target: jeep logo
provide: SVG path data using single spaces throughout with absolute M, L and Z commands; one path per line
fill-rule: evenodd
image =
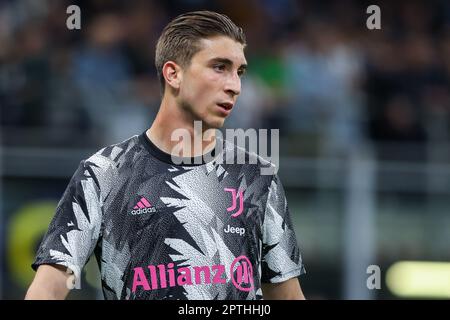
M 228 227 L 224 229 L 224 232 L 227 233 L 231 233 L 240 234 L 238 235 L 243 236 L 245 233 L 245 228 L 232 227 L 229 225 L 226 226 Z

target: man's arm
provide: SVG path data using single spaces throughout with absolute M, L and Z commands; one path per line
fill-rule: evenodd
M 306 300 L 303 293 L 299 282 L 297 278 L 292 278 L 288 280 L 280 283 L 262 283 L 263 298 L 266 300 Z
M 25 300 L 61 300 L 65 299 L 69 292 L 68 283 L 71 280 L 68 278 L 74 275 L 67 273 L 65 267 L 57 265 L 40 265 L 37 271 L 33 281 L 28 290 L 25 297 Z

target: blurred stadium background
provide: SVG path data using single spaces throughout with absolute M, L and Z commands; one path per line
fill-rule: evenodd
M 232 128 L 280 128 L 280 174 L 285 186 L 308 274 L 300 279 L 309 299 L 355 299 L 450 298 L 450 271 L 445 263 L 450 259 L 450 1 L 393 1 L 215 0 L 126 1 L 0 0 L 0 118 L 1 134 L 0 163 L 0 299 L 22 299 L 34 273 L 29 266 L 57 203 L 79 161 L 105 145 L 120 141 L 149 127 L 159 107 L 159 87 L 153 62 L 155 42 L 164 25 L 178 14 L 189 10 L 210 9 L 228 14 L 247 34 L 249 71 L 243 81 L 243 91 L 236 109 L 226 125 Z M 70 299 L 101 298 L 95 262 L 91 261 L 86 268 L 81 290 L 72 291 Z M 81 30 L 68 31 L 66 9 L 71 3 L 81 7 Z M 366 7 L 375 3 L 381 7 L 381 30 L 368 30 Z M 381 271 L 381 289 L 367 290 L 368 265 L 378 265 Z M 427 261 L 441 264 L 411 265 L 401 269 L 400 261 Z

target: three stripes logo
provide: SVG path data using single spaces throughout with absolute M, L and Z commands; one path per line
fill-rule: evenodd
M 140 215 L 146 213 L 152 213 L 156 212 L 156 208 L 152 207 L 151 203 L 144 197 L 141 197 L 136 206 L 134 206 L 132 211 L 131 212 L 132 215 Z

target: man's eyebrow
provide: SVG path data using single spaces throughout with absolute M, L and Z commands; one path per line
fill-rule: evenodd
M 233 63 L 230 59 L 226 58 L 222 58 L 218 57 L 219 58 L 215 58 L 211 59 L 211 62 L 218 63 L 222 63 L 228 66 L 232 66 L 233 64 Z M 247 68 L 247 64 L 243 64 L 238 68 L 246 70 Z

